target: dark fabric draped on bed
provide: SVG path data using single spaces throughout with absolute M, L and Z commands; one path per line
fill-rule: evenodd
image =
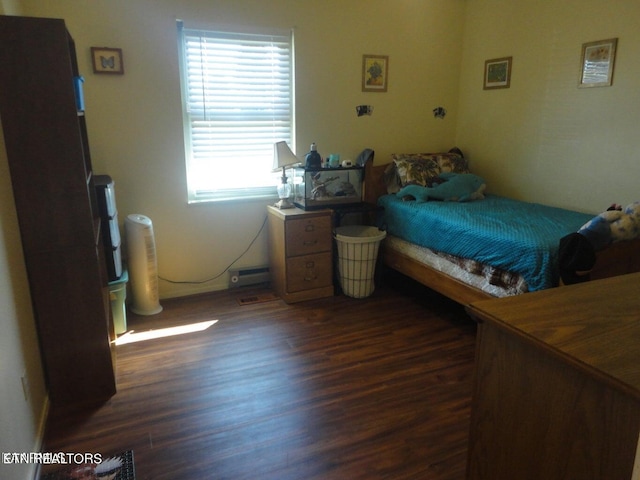
M 394 195 L 385 195 L 379 198 L 378 203 L 384 209 L 380 218 L 380 226 L 390 234 L 421 246 L 460 257 L 472 259 L 495 267 L 522 275 L 528 283 L 529 292 L 557 286 L 559 276 L 557 264 L 559 240 L 564 236 L 577 230 L 594 215 L 538 204 L 519 201 L 494 195 L 487 195 L 485 199 L 472 202 L 427 202 L 403 201 Z

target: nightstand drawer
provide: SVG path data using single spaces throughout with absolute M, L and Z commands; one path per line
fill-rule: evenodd
M 326 252 L 324 253 L 289 258 L 286 260 L 288 273 L 287 280 L 287 292 L 294 292 L 322 287 L 328 286 L 332 285 L 332 252 Z
M 313 253 L 331 251 L 332 247 L 331 218 L 329 215 L 306 217 L 290 220 L 286 222 L 285 243 L 287 257 L 305 255 Z

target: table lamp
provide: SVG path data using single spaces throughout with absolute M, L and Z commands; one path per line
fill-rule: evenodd
M 278 196 L 280 200 L 274 205 L 277 208 L 282 209 L 293 208 L 294 206 L 289 200 L 292 190 L 285 172 L 286 167 L 299 163 L 299 161 L 293 153 L 285 141 L 281 141 L 274 144 L 274 158 L 273 171 L 276 171 L 282 168 L 282 173 L 281 182 L 277 187 Z

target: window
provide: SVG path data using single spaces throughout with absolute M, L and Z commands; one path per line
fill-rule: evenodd
M 293 146 L 293 34 L 254 34 L 196 30 L 185 28 L 178 22 L 181 51 L 181 70 L 188 192 L 189 202 L 251 198 L 271 197 L 276 196 L 277 174 L 272 173 L 274 143 L 283 140 Z

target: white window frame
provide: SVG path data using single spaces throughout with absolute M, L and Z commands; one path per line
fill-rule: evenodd
M 234 32 L 223 29 L 189 29 L 178 20 L 178 28 L 187 186 L 189 203 L 251 199 L 270 199 L 275 197 L 279 174 L 272 172 L 274 143 L 285 140 L 294 149 L 294 64 L 293 31 Z M 231 53 L 220 54 L 225 49 Z M 221 71 L 223 75 L 212 75 Z

